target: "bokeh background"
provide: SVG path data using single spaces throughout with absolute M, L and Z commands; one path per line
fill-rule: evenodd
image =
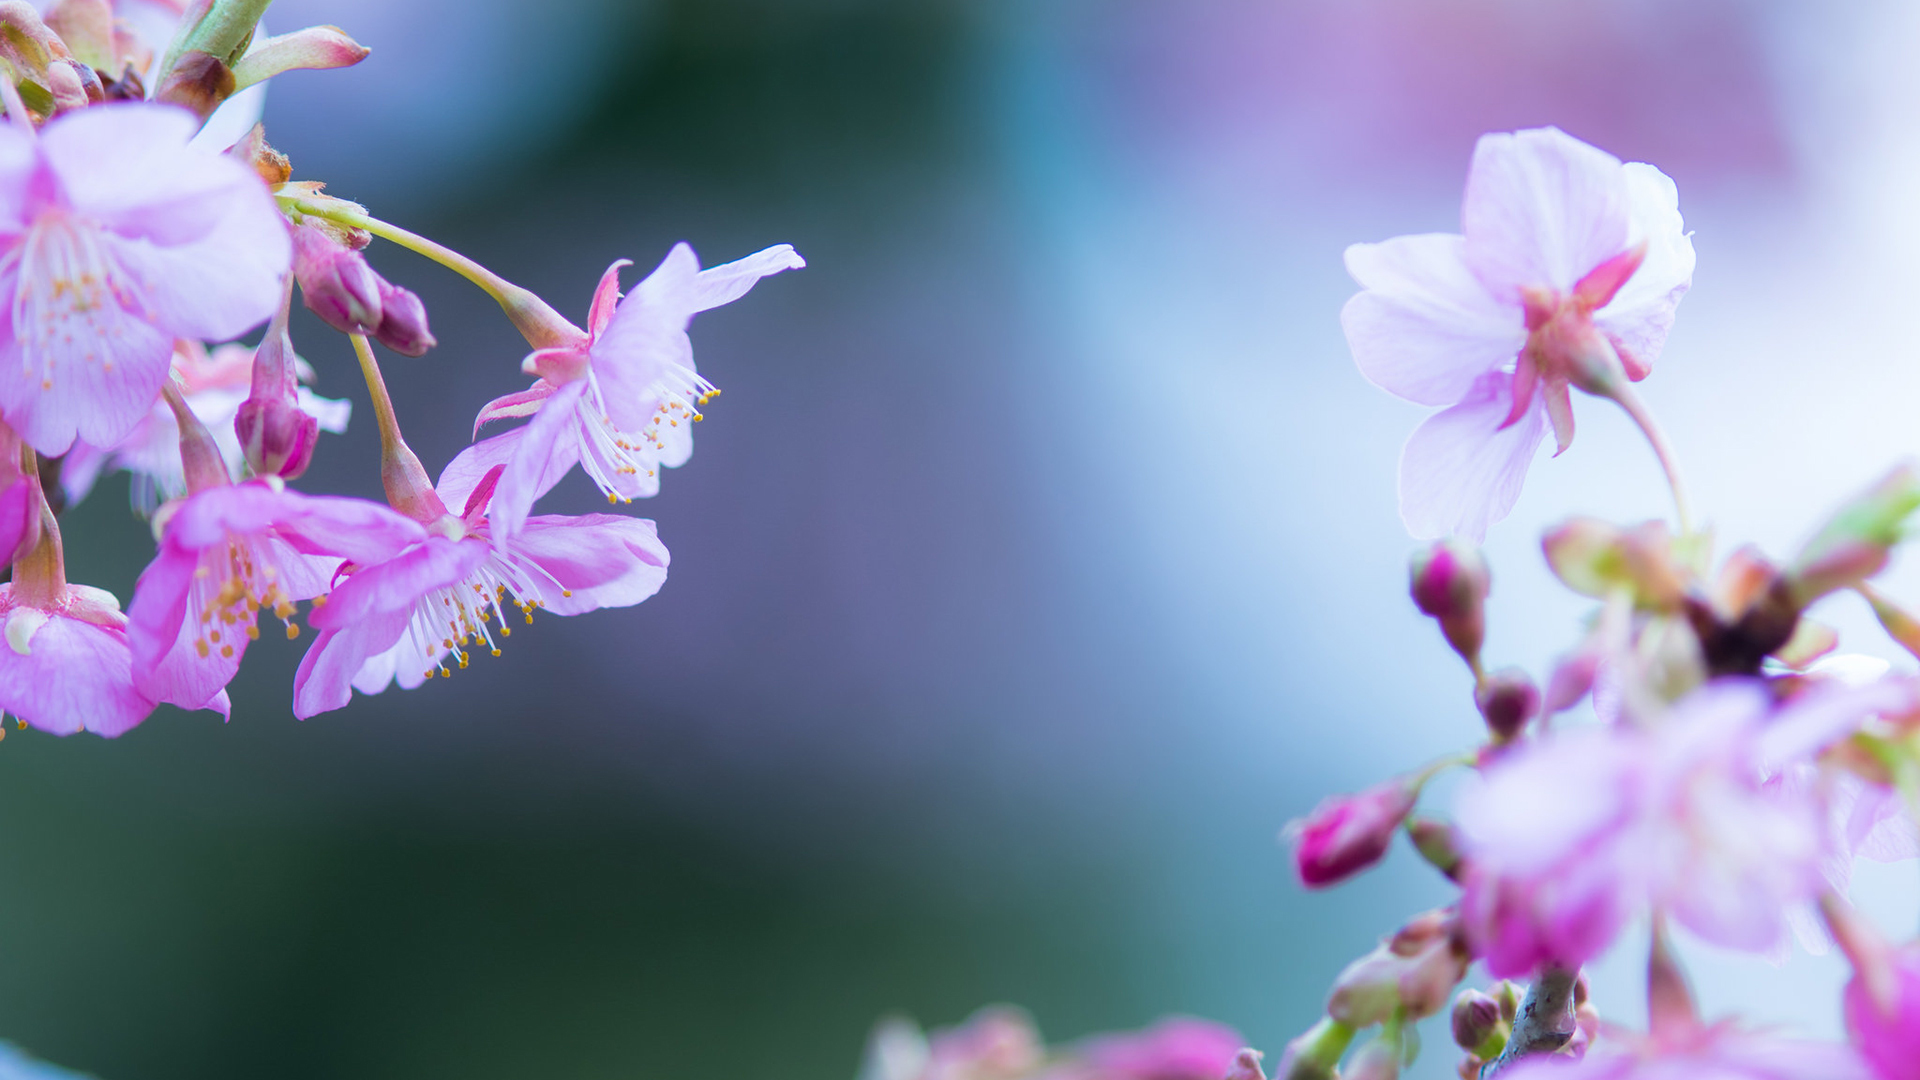
M 581 317 L 600 270 L 620 256 L 649 267 L 679 238 L 717 262 L 784 240 L 812 261 L 695 324 L 701 368 L 722 385 L 690 463 L 646 506 L 675 556 L 666 590 L 638 609 L 539 623 L 457 677 L 300 723 L 287 710 L 300 645 L 261 642 L 234 691 L 234 721 L 165 711 L 117 742 L 15 732 L 0 748 L 0 1031 L 39 1054 L 112 1079 L 852 1076 L 869 1025 L 892 1010 L 945 1025 L 992 1001 L 1024 1003 L 1056 1040 L 1187 1012 L 1228 1021 L 1270 1052 L 1312 1021 L 1338 967 L 1446 892 L 1407 852 L 1337 893 L 1305 894 L 1291 880 L 1278 828 L 1319 800 L 1471 741 L 1478 730 L 1463 671 L 1406 600 L 1393 464 L 1420 411 L 1372 389 L 1352 370 L 1337 323 L 1346 243 L 1453 227 L 1471 141 L 1482 131 L 1549 123 L 1675 176 L 1701 262 L 1648 400 L 1664 419 L 1719 535 L 1787 554 L 1838 497 L 1920 448 L 1920 376 L 1911 309 L 1920 277 L 1920 11 L 1895 0 L 1838 5 L 1730 0 L 547 0 L 280 0 L 273 25 L 337 22 L 375 51 L 358 69 L 285 76 L 268 96 L 267 130 L 303 176 L 455 246 Z M 1579 509 L 1629 521 L 1665 512 L 1656 466 L 1621 418 L 1586 400 L 1574 449 L 1536 467 L 1514 517 L 1495 529 L 1491 658 L 1543 671 L 1583 611 L 1538 566 L 1539 528 Z M 465 444 L 476 407 L 521 383 L 518 338 L 486 299 L 436 265 L 376 244 L 375 264 L 427 300 L 441 347 L 387 369 L 410 441 L 434 469 Z M 1689 949 L 1708 1008 L 1830 1035 L 1839 962 L 1800 954 L 1780 965 Z M 127 596 L 150 544 L 117 479 L 68 515 L 73 576 Z M 326 446 L 304 487 L 378 494 L 374 435 L 366 414 Z M 308 319 L 295 327 L 324 392 L 366 403 L 343 339 Z M 1865 873 L 1858 898 L 1892 927 L 1911 927 L 1920 883 L 1910 865 Z M 1601 1007 L 1634 1023 L 1632 945 L 1597 969 Z M 1851 649 L 1894 657 L 1860 609 L 1834 603 Z M 1433 1024 L 1416 1078 L 1449 1075 L 1447 1036 Z M 586 511 L 598 496 L 576 476 L 549 503 Z M 1920 574 L 1903 569 L 1893 591 L 1920 599 Z

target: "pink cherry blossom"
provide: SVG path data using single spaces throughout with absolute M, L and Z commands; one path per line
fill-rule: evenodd
M 1634 380 L 1644 377 L 1661 351 L 1678 302 L 1690 284 L 1695 256 L 1679 215 L 1674 184 L 1653 166 L 1620 161 L 1551 127 L 1483 136 L 1473 156 L 1462 213 L 1462 234 L 1411 235 L 1348 248 L 1346 266 L 1363 290 L 1344 307 L 1341 320 L 1361 374 L 1385 390 L 1418 404 L 1445 407 L 1416 430 L 1404 448 L 1400 469 L 1400 510 L 1406 526 L 1418 538 L 1460 534 L 1478 539 L 1514 505 L 1540 441 L 1551 426 L 1563 451 L 1574 434 L 1569 384 L 1595 393 L 1616 372 Z
M 163 401 L 156 400 L 145 415 L 119 443 L 103 449 L 78 440 L 63 459 L 60 482 L 70 505 L 83 500 L 104 471 L 114 467 L 135 474 L 131 495 L 136 508 L 148 513 L 163 502 L 184 496 L 187 488 L 179 450 L 179 430 L 172 411 Z M 177 341 L 172 366 L 190 408 L 211 433 L 231 476 L 238 478 L 244 470 L 245 453 L 235 430 L 235 417 L 250 394 L 254 351 L 242 345 L 223 345 L 209 351 L 195 342 Z M 296 390 L 300 407 L 316 419 L 318 429 L 337 434 L 345 431 L 351 414 L 351 401 L 321 397 L 303 385 Z M 312 379 L 313 372 L 303 361 L 295 361 L 301 379 Z
M 1841 1044 L 1791 1039 L 1721 1024 L 1660 1038 L 1608 1035 L 1592 1052 L 1579 1059 L 1549 1055 L 1526 1058 L 1500 1073 L 1501 1080 L 1873 1080 L 1873 1075 L 1852 1048 Z
M 443 513 L 429 525 L 428 534 L 385 561 L 352 564 L 342 569 L 346 577 L 309 616 L 309 623 L 321 632 L 296 673 L 295 714 L 303 718 L 347 705 L 353 688 L 373 695 L 395 682 L 410 690 L 451 664 L 464 668 L 476 648 L 499 655 L 501 642 L 512 633 L 512 614 L 531 624 L 536 609 L 564 616 L 640 603 L 657 592 L 667 576 L 668 554 L 650 521 L 608 514 L 529 517 L 514 536 L 498 536 L 487 516 L 503 466 L 494 466 L 468 491 L 442 485 L 436 503 L 465 506 L 459 517 Z
M 594 295 L 585 336 L 572 345 L 536 350 L 522 366 L 542 378 L 529 389 L 494 400 L 481 411 L 474 428 L 497 419 L 532 415 L 530 424 L 480 444 L 482 449 L 459 464 L 470 472 L 458 481 L 469 485 L 494 464 L 507 463 L 495 500 L 494 527 L 503 536 L 517 532 L 534 502 L 578 463 L 611 502 L 651 496 L 659 489 L 658 469 L 683 465 L 691 453 L 691 425 L 700 418 L 698 408 L 715 390 L 695 369 L 687 328 L 694 315 L 740 298 L 761 278 L 806 265 L 789 245 L 773 247 L 732 263 L 701 270 L 692 248 L 681 243 L 623 300 L 618 291 L 618 274 L 626 260 L 609 266 Z
M 1092 1036 L 1075 1048 L 1066 1062 L 1041 1074 L 1041 1080 L 1221 1080 L 1246 1042 L 1238 1032 L 1222 1024 L 1193 1018 L 1175 1017 L 1165 1019 L 1141 1031 Z
M 1844 734 L 1877 710 L 1911 698 L 1911 686 L 1892 682 L 1861 688 L 1827 688 L 1777 709 L 1764 683 L 1728 679 L 1707 685 L 1647 727 L 1620 725 L 1563 730 L 1512 752 L 1487 769 L 1484 783 L 1462 793 L 1457 821 L 1468 868 L 1461 910 L 1469 935 L 1496 976 L 1520 976 L 1546 961 L 1581 964 L 1609 945 L 1625 921 L 1653 906 L 1706 940 L 1733 948 L 1762 951 L 1783 940 L 1788 910 L 1823 889 L 1822 867 L 1831 857 L 1828 807 L 1818 788 L 1767 781 Z
M 306 495 L 286 489 L 276 477 L 234 485 L 222 484 L 202 490 L 167 508 L 159 552 L 139 580 L 130 612 L 135 685 L 154 698 L 197 704 L 213 700 L 235 675 L 249 642 L 258 637 L 257 619 L 267 612 L 287 623 L 290 638 L 298 633 L 291 621 L 295 603 L 324 594 L 343 559 L 376 564 L 427 536 L 422 526 L 381 504 L 354 498 Z
M 111 103 L 72 111 L 49 122 L 36 139 L 10 125 L 0 131 L 0 308 L 12 331 L 0 338 L 0 413 L 36 450 L 63 454 L 77 437 L 96 446 L 114 446 L 148 413 L 167 374 L 175 338 L 226 341 L 267 320 L 277 305 L 291 250 L 286 225 L 260 177 L 232 159 L 187 147 L 197 122 L 182 109 L 145 103 Z

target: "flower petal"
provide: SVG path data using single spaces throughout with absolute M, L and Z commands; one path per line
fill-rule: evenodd
M 343 707 L 350 702 L 356 677 L 368 659 L 386 651 L 405 633 L 409 619 L 409 611 L 401 609 L 377 612 L 335 628 L 325 629 L 304 656 L 296 674 L 293 712 L 300 720 Z
M 0 338 L 0 414 L 35 449 L 50 456 L 65 453 L 77 438 L 95 446 L 115 446 L 146 416 L 169 372 L 173 338 L 139 317 L 111 304 L 93 311 L 85 341 L 58 340 L 30 350 L 10 335 Z M 11 270 L 0 279 L 0 306 L 9 307 L 19 281 L 17 270 Z
M 1483 135 L 1477 144 L 1470 169 L 1462 214 L 1466 261 L 1495 294 L 1506 299 L 1524 285 L 1543 285 L 1566 291 L 1583 275 L 1627 247 L 1629 224 L 1627 182 L 1619 159 L 1551 127 Z
M 1395 395 L 1427 406 L 1459 403 L 1479 376 L 1512 362 L 1527 338 L 1520 309 L 1497 301 L 1465 265 L 1462 237 L 1445 234 L 1402 236 L 1381 243 L 1352 245 L 1345 254 L 1347 269 L 1364 290 L 1349 300 L 1340 316 L 1355 362 L 1369 381 Z
M 345 628 L 379 614 L 392 612 L 408 613 L 419 599 L 431 591 L 457 583 L 472 573 L 486 558 L 489 546 L 479 541 L 454 541 L 435 535 L 387 561 L 357 570 L 330 593 L 327 602 L 311 609 L 307 621 L 317 629 Z M 384 650 L 385 643 L 372 651 Z
M 1607 305 L 1596 312 L 1593 321 L 1642 367 L 1648 367 L 1658 358 L 1675 317 L 1676 306 L 1690 287 L 1696 256 L 1678 209 L 1677 190 L 1672 180 L 1651 165 L 1632 163 L 1625 165 L 1630 219 L 1629 244 L 1648 243 L 1647 255 L 1639 268 Z
M 63 736 L 85 730 L 112 738 L 138 725 L 154 709 L 154 703 L 136 690 L 131 677 L 131 658 L 125 633 L 57 614 L 47 619 L 32 637 L 28 654 L 11 647 L 0 647 L 0 710 L 19 717 L 38 729 Z
M 1499 372 L 1481 377 L 1466 400 L 1431 417 L 1415 430 L 1403 449 L 1399 473 L 1399 500 L 1402 519 L 1412 536 L 1425 539 L 1457 534 L 1481 541 L 1489 525 L 1505 517 L 1519 497 L 1527 472 L 1547 429 L 1543 408 L 1530 408 L 1511 427 L 1499 428 L 1509 411 L 1511 376 Z
M 559 482 L 579 459 L 580 426 L 591 421 L 578 415 L 589 384 L 583 380 L 557 389 L 526 426 L 499 439 L 517 435 L 517 444 L 499 481 L 489 513 L 496 539 L 514 536 L 526 520 L 535 501 Z
M 559 615 L 572 615 L 603 608 L 632 606 L 654 595 L 666 580 L 669 554 L 658 538 L 653 521 L 608 514 L 592 514 L 575 517 L 541 516 L 528 519 L 523 530 L 507 546 L 515 561 L 530 560 L 544 573 L 531 575 L 545 608 Z

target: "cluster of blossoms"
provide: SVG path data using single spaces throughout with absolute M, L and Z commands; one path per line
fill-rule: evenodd
M 1920 942 L 1892 944 L 1847 899 L 1854 861 L 1920 858 L 1920 678 L 1868 657 L 1838 653 L 1838 633 L 1806 616 L 1813 604 L 1841 592 L 1865 599 L 1894 643 L 1920 657 L 1920 623 L 1875 584 L 1920 506 L 1920 477 L 1903 466 L 1841 507 L 1790 560 L 1775 561 L 1750 545 L 1716 556 L 1711 532 L 1694 526 L 1673 454 L 1634 386 L 1651 374 L 1695 267 L 1672 181 L 1649 164 L 1628 164 L 1552 128 L 1483 136 L 1471 160 L 1461 234 L 1408 236 L 1349 248 L 1346 265 L 1362 288 L 1341 316 L 1354 357 L 1365 377 L 1402 398 L 1442 408 L 1408 439 L 1400 466 L 1400 509 L 1410 533 L 1432 543 L 1412 558 L 1410 596 L 1465 664 L 1485 735 L 1479 746 L 1323 804 L 1289 827 L 1299 879 L 1310 889 L 1337 885 L 1384 859 L 1398 834 L 1459 891 L 1453 904 L 1417 915 L 1336 976 L 1322 1019 L 1285 1047 L 1275 1080 L 1394 1080 L 1419 1051 L 1418 1021 L 1447 1011 L 1463 1080 L 1920 1080 Z M 1578 517 L 1546 532 L 1541 550 L 1560 583 L 1595 603 L 1591 618 L 1544 678 L 1482 662 L 1491 572 L 1477 542 L 1511 509 L 1548 430 L 1565 452 L 1574 434 L 1573 390 L 1617 403 L 1646 436 L 1672 490 L 1678 520 L 1622 525 Z M 1817 1042 L 1700 1015 L 1670 941 L 1679 932 L 1723 948 L 1771 956 L 1839 947 L 1854 969 L 1841 1001 L 1849 1041 Z M 1636 925 L 1648 931 L 1646 1032 L 1606 1022 L 1581 970 Z M 1420 811 L 1430 780 L 1453 769 L 1467 771 L 1449 816 Z M 1246 1050 L 1215 1076 L 1265 1080 L 1259 1055 Z
M 298 638 L 300 605 L 317 634 L 298 670 L 292 708 L 303 719 L 397 683 L 408 688 L 467 664 L 476 649 L 496 655 L 516 622 L 640 603 L 662 587 L 669 557 L 651 522 L 622 514 L 534 515 L 534 504 L 577 465 L 615 506 L 657 492 L 660 469 L 685 463 L 701 405 L 718 391 L 696 372 L 687 330 L 694 314 L 736 300 L 764 276 L 805 265 L 789 246 L 705 270 L 682 244 L 623 298 L 617 261 L 600 280 L 582 330 L 537 297 L 458 254 L 299 180 L 257 122 L 263 82 L 285 71 L 351 66 L 368 53 L 334 26 L 267 37 L 258 27 L 268 0 L 4 0 L 0 9 L 0 317 L 0 539 L 10 572 L 0 591 L 0 711 L 44 732 L 121 735 L 164 704 L 230 713 L 226 689 L 266 614 Z M 373 347 L 416 358 L 436 345 L 420 298 L 373 272 L 361 252 L 378 237 L 450 266 L 494 297 L 530 347 L 521 368 L 533 383 L 488 404 L 474 424 L 524 419 L 516 428 L 474 443 L 432 479 L 402 438 Z M 295 291 L 308 309 L 349 338 L 374 402 L 387 503 L 295 491 L 323 432 L 345 431 L 348 404 L 315 396 L 288 329 Z M 136 505 L 150 515 L 158 549 L 125 610 L 109 592 L 66 580 L 58 515 L 110 468 L 132 473 Z M 265 326 L 256 345 L 234 343 Z

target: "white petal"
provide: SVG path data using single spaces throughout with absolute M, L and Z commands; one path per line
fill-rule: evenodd
M 1510 410 L 1511 375 L 1496 373 L 1482 377 L 1466 400 L 1427 419 L 1410 437 L 1403 450 L 1399 474 L 1399 501 L 1402 520 L 1413 537 L 1425 539 L 1457 534 L 1481 541 L 1489 525 L 1505 517 L 1519 496 L 1528 469 L 1547 430 L 1544 410 L 1536 401 L 1512 427 L 1499 429 Z
M 1678 208 L 1677 190 L 1672 180 L 1651 165 L 1633 162 L 1624 167 L 1629 198 L 1630 226 L 1629 247 L 1645 240 L 1649 246 L 1643 263 L 1607 306 L 1595 313 L 1595 322 L 1642 362 L 1650 365 L 1659 355 L 1675 316 L 1675 309 L 1690 285 L 1695 266 L 1695 253 Z
M 1551 127 L 1484 135 L 1476 146 L 1462 210 L 1467 262 L 1495 293 L 1505 296 L 1522 286 L 1539 284 L 1565 290 L 1600 263 L 1626 249 L 1629 226 L 1627 181 L 1619 159 Z
M 1343 307 L 1342 323 L 1357 365 L 1368 380 L 1393 394 L 1423 405 L 1451 405 L 1465 397 L 1477 378 L 1512 361 L 1527 338 L 1520 308 L 1497 301 L 1464 263 L 1462 236 L 1447 234 L 1400 236 L 1382 243 L 1352 245 L 1345 254 L 1347 269 L 1364 290 Z

